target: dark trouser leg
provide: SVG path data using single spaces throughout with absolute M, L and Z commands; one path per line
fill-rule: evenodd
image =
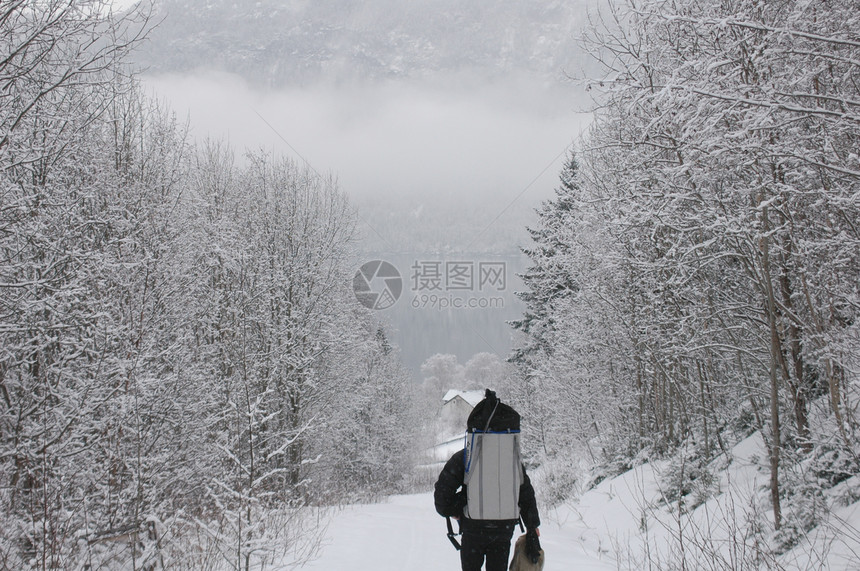
M 462 571 L 480 571 L 484 560 L 484 552 L 483 537 L 477 533 L 471 532 L 464 532 L 462 538 L 462 544 L 460 554 Z
M 510 533 L 505 536 L 497 536 L 494 540 L 488 547 L 486 555 L 486 571 L 507 571 L 511 544 L 511 535 Z
M 480 571 L 486 555 L 486 571 L 506 571 L 508 563 L 512 533 L 513 529 L 493 529 L 491 530 L 474 530 L 464 531 L 462 538 L 462 548 L 460 552 L 462 571 Z

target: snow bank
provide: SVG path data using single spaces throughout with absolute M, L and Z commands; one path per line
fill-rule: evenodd
M 667 503 L 665 499 L 672 491 L 666 489 L 667 475 L 678 467 L 665 460 L 649 462 L 602 482 L 576 499 L 552 510 L 545 510 L 545 519 L 561 530 L 574 531 L 583 551 L 615 561 L 618 569 L 674 568 L 728 570 L 751 569 L 801 570 L 816 569 L 858 571 L 860 564 L 860 477 L 854 477 L 823 493 L 831 512 L 793 548 L 777 557 L 771 554 L 773 530 L 762 523 L 771 521 L 768 483 L 767 452 L 760 434 L 756 433 L 738 443 L 728 454 L 713 461 L 708 467 L 714 479 L 710 484 L 711 493 L 696 505 L 690 497 Z

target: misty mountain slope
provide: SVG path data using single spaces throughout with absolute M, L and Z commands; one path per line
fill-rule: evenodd
M 525 71 L 550 79 L 560 79 L 579 70 L 580 53 L 575 36 L 585 20 L 585 0 L 572 2 L 531 0 L 507 0 L 464 3 L 445 0 L 414 2 L 383 0 L 359 4 L 333 0 L 314 1 L 292 0 L 285 2 L 262 0 L 251 5 L 223 0 L 161 0 L 155 3 L 155 21 L 160 21 L 138 59 L 153 72 L 185 72 L 201 67 L 213 67 L 242 75 L 251 82 L 275 86 L 298 85 L 323 79 L 335 82 L 362 79 L 431 76 L 438 72 L 475 72 L 490 77 Z

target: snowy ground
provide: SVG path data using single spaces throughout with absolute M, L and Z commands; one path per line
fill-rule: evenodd
M 659 461 L 642 465 L 601 483 L 575 500 L 546 514 L 558 521 L 562 529 L 576 534 L 587 552 L 605 552 L 619 569 L 677 569 L 812 571 L 860 571 L 860 501 L 860 477 L 856 476 L 825 492 L 823 497 L 831 510 L 819 526 L 812 529 L 791 549 L 777 556 L 755 557 L 756 541 L 768 542 L 773 530 L 766 529 L 757 538 L 750 533 L 749 521 L 770 522 L 767 460 L 766 451 L 760 435 L 756 433 L 735 445 L 728 456 L 717 459 L 715 493 L 697 508 L 678 514 L 677 504 L 670 506 L 663 501 L 661 472 L 667 470 L 667 462 Z M 783 506 L 784 514 L 789 513 L 793 506 L 789 503 Z
M 368 570 L 425 571 L 459 570 L 459 556 L 447 539 L 445 521 L 435 513 L 431 493 L 396 497 L 383 504 L 351 506 L 336 514 L 330 524 L 320 558 L 303 568 L 312 571 Z M 617 568 L 612 561 L 600 559 L 597 554 L 589 553 L 578 537 L 582 530 L 575 524 L 558 525 L 547 521 L 541 528 L 543 544 L 547 559 L 545 570 L 609 571 Z
M 717 470 L 717 493 L 696 509 L 678 518 L 677 511 L 662 502 L 660 473 L 667 468 L 663 462 L 648 463 L 608 480 L 557 509 L 542 509 L 542 542 L 547 554 L 546 570 L 606 571 L 619 569 L 672 568 L 681 562 L 688 569 L 750 569 L 860 571 L 860 502 L 860 477 L 851 478 L 825 494 L 832 512 L 823 524 L 813 530 L 795 548 L 774 559 L 750 565 L 751 542 L 746 525 L 750 517 L 767 509 L 767 470 L 761 465 L 766 455 L 760 436 L 756 434 L 738 443 Z M 458 555 L 446 538 L 445 520 L 434 513 L 431 493 L 392 497 L 380 504 L 350 506 L 333 514 L 319 558 L 304 568 L 312 571 L 369 570 L 439 571 L 459 569 Z

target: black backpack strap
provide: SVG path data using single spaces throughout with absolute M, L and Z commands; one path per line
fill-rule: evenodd
M 485 433 L 489 431 L 490 424 L 498 408 L 500 401 L 497 399 L 495 399 L 495 404 L 486 422 L 484 429 Z M 492 397 L 495 397 L 494 393 Z M 490 391 L 487 392 L 490 393 Z
M 447 536 L 456 550 L 459 551 L 461 548 L 461 544 L 457 541 L 456 536 L 459 534 L 455 534 L 453 528 L 450 517 L 446 517 L 447 526 L 448 530 Z

